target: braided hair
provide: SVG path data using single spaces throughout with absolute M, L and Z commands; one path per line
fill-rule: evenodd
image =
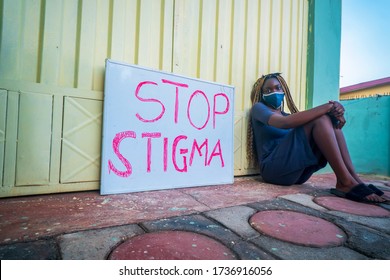
M 283 77 L 282 78 L 281 73 L 273 73 L 261 76 L 254 84 L 251 93 L 251 97 L 250 95 L 252 106 L 262 100 L 263 90 L 263 86 L 266 81 L 271 78 L 274 78 L 278 80 L 282 87 L 283 91 L 285 95 L 287 106 L 291 113 L 292 114 L 299 112 L 299 111 L 294 102 L 291 96 L 291 94 L 287 84 Z M 254 143 L 252 120 L 250 115 L 248 119 L 247 140 L 247 157 L 248 163 L 250 168 L 254 168 L 258 167 L 258 160 L 256 150 Z

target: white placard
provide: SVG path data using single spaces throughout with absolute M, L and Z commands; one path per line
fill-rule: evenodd
M 209 185 L 233 183 L 233 165 L 234 87 L 195 79 L 118 62 L 107 60 L 106 65 L 103 122 L 102 160 L 101 177 L 101 194 L 110 194 Z

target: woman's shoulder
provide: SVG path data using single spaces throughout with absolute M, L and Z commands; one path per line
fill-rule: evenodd
M 251 110 L 251 116 L 252 118 L 261 122 L 265 124 L 267 124 L 270 117 L 274 112 L 267 106 L 263 103 L 261 102 L 259 102 L 254 104 Z
M 257 114 L 261 114 L 272 115 L 275 111 L 262 102 L 256 102 L 252 107 L 252 113 Z
M 271 111 L 271 109 L 263 103 L 262 102 L 259 102 L 255 103 L 252 107 L 252 109 L 257 110 L 264 110 Z

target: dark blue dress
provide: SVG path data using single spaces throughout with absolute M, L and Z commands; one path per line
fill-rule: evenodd
M 254 132 L 254 141 L 256 148 L 260 168 L 260 172 L 264 181 L 275 184 L 283 185 L 302 184 L 308 180 L 313 173 L 326 166 L 327 162 L 321 154 L 314 143 L 310 144 L 306 136 L 302 126 L 292 129 L 281 129 L 268 125 L 269 118 L 274 113 L 271 109 L 261 102 L 254 105 L 251 111 L 252 124 Z M 283 112 L 284 117 L 289 114 Z

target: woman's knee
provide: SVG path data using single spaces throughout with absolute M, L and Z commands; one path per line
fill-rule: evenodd
M 322 116 L 315 119 L 311 121 L 304 125 L 304 127 L 305 133 L 310 140 L 312 136 L 312 131 L 313 131 L 315 127 L 322 127 L 324 128 L 329 127 L 329 128 L 333 127 L 332 124 L 332 122 L 329 116 L 327 115 L 322 115 Z
M 325 115 L 323 115 L 315 120 L 315 122 L 325 124 L 331 124 L 332 122 L 330 116 L 329 117 L 326 113 Z
M 322 116 L 312 121 L 312 127 L 318 126 L 323 127 L 333 127 L 331 118 L 327 115 L 322 115 Z

